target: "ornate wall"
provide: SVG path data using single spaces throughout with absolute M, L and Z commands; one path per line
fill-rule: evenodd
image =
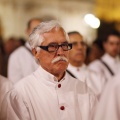
M 85 23 L 84 19 L 84 15 L 87 13 L 93 13 L 93 8 L 94 2 L 91 0 L 47 0 L 49 1 L 43 0 L 1 0 L 0 9 L 0 15 L 2 23 L 3 29 L 3 37 L 6 38 L 13 35 L 16 36 L 21 36 L 25 37 L 25 34 L 26 24 L 29 19 L 33 17 L 37 17 L 50 16 L 54 17 L 60 21 L 67 32 L 74 30 L 77 30 L 82 33 L 89 43 L 96 37 L 96 30 L 91 28 Z

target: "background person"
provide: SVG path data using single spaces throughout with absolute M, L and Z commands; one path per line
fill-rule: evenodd
M 86 49 L 87 47 L 84 40 L 83 41 L 83 37 L 79 32 L 75 31 L 73 31 L 68 33 L 70 40 L 72 44 L 72 50 L 70 50 L 69 58 L 69 62 L 70 62 L 68 66 L 67 71 L 70 75 L 72 75 L 76 78 L 82 81 L 87 83 L 87 84 L 93 91 L 97 96 L 99 98 L 104 86 L 105 79 L 102 76 L 95 72 L 88 69 L 87 65 L 85 64 L 86 54 Z
M 107 36 L 104 42 L 103 41 L 103 45 L 105 52 L 105 54 L 98 60 L 93 61 L 89 66 L 89 70 L 90 69 L 102 75 L 106 80 L 106 82 L 112 78 L 110 77 L 112 77 L 117 74 L 119 74 L 120 68 L 120 61 L 119 57 L 120 45 L 120 34 L 117 32 L 113 32 L 108 35 Z
M 32 54 L 30 46 L 29 45 L 27 41 L 25 44 L 25 45 L 20 47 L 13 52 L 10 56 L 8 63 L 8 76 L 9 80 L 10 80 L 14 83 L 18 82 L 19 80 L 35 71 L 38 68 L 38 64 L 34 61 L 34 58 Z M 28 37 L 32 31 L 41 21 L 41 19 L 37 18 L 32 18 L 28 23 L 26 33 Z
M 102 42 L 102 40 L 98 38 L 92 43 L 93 44 L 89 47 L 88 48 L 87 54 L 85 62 L 88 66 L 91 62 L 92 62 L 96 60 L 101 58 L 103 56 L 104 52 Z

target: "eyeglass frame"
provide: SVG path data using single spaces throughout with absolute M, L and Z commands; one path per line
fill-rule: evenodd
M 65 51 L 71 50 L 72 48 L 72 43 L 66 43 L 68 42 L 64 43 L 63 43 L 59 45 L 60 44 L 53 43 L 55 44 L 50 44 L 46 46 L 37 46 L 44 50 L 48 52 L 55 52 L 59 49 L 60 46 L 64 52 Z M 57 49 L 53 51 L 49 51 L 48 48 L 49 47 L 51 46 L 49 45 L 57 45 L 57 48 L 54 49 Z M 64 46 L 65 44 L 69 46 L 67 46 L 68 48 L 69 49 L 65 50 L 63 47 L 63 44 Z M 70 47 L 71 48 L 69 48 L 69 47 Z

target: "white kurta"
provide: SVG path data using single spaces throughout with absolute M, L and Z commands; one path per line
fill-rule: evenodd
M 112 77 L 113 77 L 108 70 L 99 60 L 96 60 L 91 63 L 90 64 L 88 67 L 90 67 L 88 68 L 100 74 L 105 77 L 106 81 L 110 80 L 111 78 Z M 114 58 L 112 57 L 108 54 L 104 54 L 101 59 L 106 63 L 113 72 L 115 75 L 119 73 L 120 71 L 120 61 L 118 57 Z
M 39 67 L 33 74 L 19 81 L 15 86 L 14 90 L 12 90 L 8 96 L 7 100 L 8 104 L 7 114 L 8 119 L 6 120 L 90 120 L 91 115 L 94 110 L 96 102 L 97 101 L 95 96 L 86 85 L 86 84 L 78 80 L 73 78 L 67 74 L 65 76 L 60 82 L 57 82 L 55 77 L 40 67 Z
M 0 112 L 1 110 L 1 106 L 4 98 L 7 93 L 11 88 L 12 90 L 12 83 L 6 78 L 0 75 Z
M 111 81 L 108 82 L 104 91 L 101 97 L 100 102 L 98 105 L 98 107 L 93 120 L 120 120 L 120 74 L 118 74 L 118 75 L 114 77 Z
M 18 82 L 19 80 L 25 77 L 35 71 L 38 67 L 38 65 L 35 61 L 33 55 L 29 52 L 31 51 L 27 50 L 24 46 L 22 46 L 20 47 L 11 54 L 8 62 L 8 79 L 12 81 L 14 83 Z M 26 46 L 29 48 L 30 47 L 28 43 L 26 43 Z
M 88 69 L 88 67 L 84 64 L 78 68 L 75 67 L 70 64 L 69 65 L 67 69 L 78 79 L 82 81 L 87 83 L 87 84 L 97 96 L 99 98 L 104 87 L 105 81 L 104 77 L 96 72 L 93 71 Z

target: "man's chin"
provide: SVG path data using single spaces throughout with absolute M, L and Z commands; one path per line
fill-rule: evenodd
M 119 54 L 114 53 L 111 54 L 112 57 L 115 57 Z
M 63 67 L 68 65 L 68 62 L 64 61 L 59 61 L 55 63 L 57 64 L 55 65 L 61 66 L 59 67 Z
M 76 62 L 81 62 L 85 60 L 82 58 L 78 59 L 76 59 Z

